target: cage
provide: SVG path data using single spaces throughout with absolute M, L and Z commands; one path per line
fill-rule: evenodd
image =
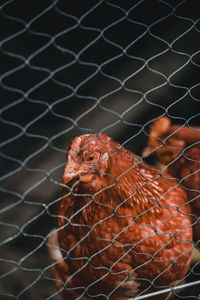
M 1 92 L 1 197 L 0 223 L 1 227 L 1 270 L 0 291 L 1 299 L 62 299 L 60 291 L 56 289 L 51 269 L 53 264 L 48 254 L 47 245 L 50 232 L 55 226 L 55 206 L 60 196 L 61 180 L 66 161 L 67 145 L 74 137 L 84 134 L 104 132 L 129 150 L 140 156 L 149 138 L 149 127 L 152 121 L 163 116 L 169 117 L 173 124 L 190 127 L 199 125 L 200 52 L 199 48 L 200 26 L 198 1 L 180 0 L 126 0 L 87 0 L 83 1 L 45 0 L 41 1 L 9 0 L 2 0 L 0 4 L 1 19 L 1 46 L 0 50 L 1 62 L 0 88 Z M 198 242 L 194 245 L 197 254 L 185 275 L 184 289 L 164 287 L 174 299 L 200 299 L 200 288 Z M 133 299 L 161 299 L 163 291 L 153 292 L 146 290 L 135 295 Z M 145 160 L 151 164 L 157 163 L 154 157 Z M 111 299 L 108 294 L 102 294 L 103 299 Z M 82 296 L 87 295 L 86 287 Z M 81 299 L 81 294 L 75 299 Z M 132 298 L 124 295 L 125 299 Z

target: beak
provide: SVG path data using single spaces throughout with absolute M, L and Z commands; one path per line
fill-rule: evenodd
M 62 180 L 64 184 L 66 184 L 71 180 L 77 177 L 79 177 L 82 182 L 89 182 L 92 180 L 93 176 L 93 174 L 88 174 L 89 170 L 79 169 L 82 167 L 78 163 L 72 160 L 71 160 L 69 161 L 68 161 L 65 167 L 63 176 Z
M 72 160 L 71 160 L 69 161 L 68 161 L 65 167 L 63 177 L 63 183 L 66 184 L 71 180 L 74 178 L 79 176 L 79 175 L 83 172 L 79 170 L 80 166 L 80 165 Z

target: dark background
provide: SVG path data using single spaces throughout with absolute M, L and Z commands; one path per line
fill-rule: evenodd
M 51 214 L 60 190 L 60 181 L 66 156 L 66 146 L 74 136 L 86 133 L 100 131 L 105 132 L 139 155 L 147 140 L 149 122 L 162 115 L 168 115 L 174 123 L 193 125 L 199 125 L 200 57 L 200 26 L 198 0 L 183 1 L 177 0 L 158 1 L 120 0 L 100 1 L 94 0 L 52 1 L 48 0 L 38 1 L 17 0 L 11 1 L 2 0 L 0 4 L 1 11 L 0 20 L 1 36 L 0 61 L 1 149 L 1 182 L 0 209 L 1 251 L 0 270 L 1 274 L 0 289 L 0 299 L 45 299 L 56 293 L 50 270 L 50 264 L 46 247 L 46 237 L 54 225 L 54 219 Z M 186 288 L 179 298 L 185 296 L 189 299 L 197 299 L 200 289 L 199 285 Z M 200 280 L 198 261 L 189 274 L 187 281 Z M 61 299 L 57 294 L 50 299 Z

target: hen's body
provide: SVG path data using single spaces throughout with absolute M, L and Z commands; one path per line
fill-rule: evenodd
M 128 299 L 137 295 L 177 284 L 182 283 L 190 265 L 192 232 L 189 207 L 186 203 L 186 195 L 176 181 L 169 179 L 167 173 L 160 177 L 159 170 L 145 165 L 134 155 L 105 135 L 100 134 L 98 138 L 94 135 L 85 135 L 75 139 L 72 145 L 63 178 L 63 184 L 68 184 L 69 188 L 63 188 L 61 200 L 57 204 L 56 210 L 58 231 L 50 240 L 50 244 L 62 248 L 62 254 L 50 247 L 49 250 L 52 258 L 56 263 L 53 269 L 55 278 L 59 280 L 56 285 L 62 290 L 65 299 L 89 299 L 95 297 L 95 299 L 113 299 Z M 87 162 L 91 167 L 83 175 L 80 170 L 89 168 L 80 162 L 81 154 L 85 152 L 99 153 L 99 159 L 92 163 Z M 79 168 L 74 167 L 77 171 L 73 171 L 71 165 L 76 166 L 79 162 Z
M 192 209 L 193 218 L 194 239 L 197 243 L 200 239 L 200 224 L 198 220 L 200 216 L 200 127 L 181 127 L 178 125 L 171 125 L 170 119 L 164 117 L 157 120 L 151 125 L 150 132 L 150 136 L 147 145 L 143 153 L 145 154 L 149 151 L 156 150 L 155 152 L 158 162 L 164 165 L 168 166 L 168 172 L 175 178 L 179 179 L 182 187 L 184 187 L 188 197 L 188 201 Z M 165 141 L 163 146 L 161 141 Z M 154 154 L 154 151 L 151 153 Z
M 198 244 L 199 248 L 200 232 L 200 225 L 199 221 L 200 213 L 200 144 L 197 144 L 188 148 L 181 157 L 174 161 L 168 168 L 169 173 L 175 178 L 181 179 L 181 185 L 185 190 L 188 196 L 188 200 L 192 209 L 193 217 L 194 239 Z

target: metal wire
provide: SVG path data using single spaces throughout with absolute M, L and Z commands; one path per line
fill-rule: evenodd
M 60 299 L 60 291 L 54 287 L 55 280 L 51 274 L 52 263 L 47 256 L 46 246 L 50 231 L 54 225 L 54 206 L 59 200 L 58 196 L 61 186 L 60 180 L 65 162 L 66 145 L 73 137 L 84 133 L 105 132 L 126 147 L 139 154 L 147 139 L 149 124 L 159 116 L 168 116 L 176 123 L 189 126 L 199 124 L 199 73 L 200 69 L 199 58 L 200 51 L 198 42 L 200 30 L 200 19 L 198 13 L 198 1 L 142 0 L 131 1 L 99 0 L 67 3 L 63 0 L 46 0 L 39 3 L 22 0 L 3 0 L 0 5 L 2 27 L 0 49 L 2 70 L 0 75 L 1 101 L 0 119 L 2 127 L 1 158 L 1 205 L 0 209 L 2 233 L 2 238 L 0 242 L 2 270 L 0 285 L 0 294 L 3 299 Z M 199 300 L 199 262 L 196 262 L 186 276 L 187 283 L 178 286 L 166 288 L 160 291 L 137 295 L 134 300 L 142 300 L 168 292 L 179 298 L 191 297 Z M 181 288 L 185 288 L 187 295 L 175 293 Z M 189 287 L 198 287 L 195 292 Z M 108 300 L 110 296 L 102 295 Z M 87 258 L 86 263 L 92 258 Z

